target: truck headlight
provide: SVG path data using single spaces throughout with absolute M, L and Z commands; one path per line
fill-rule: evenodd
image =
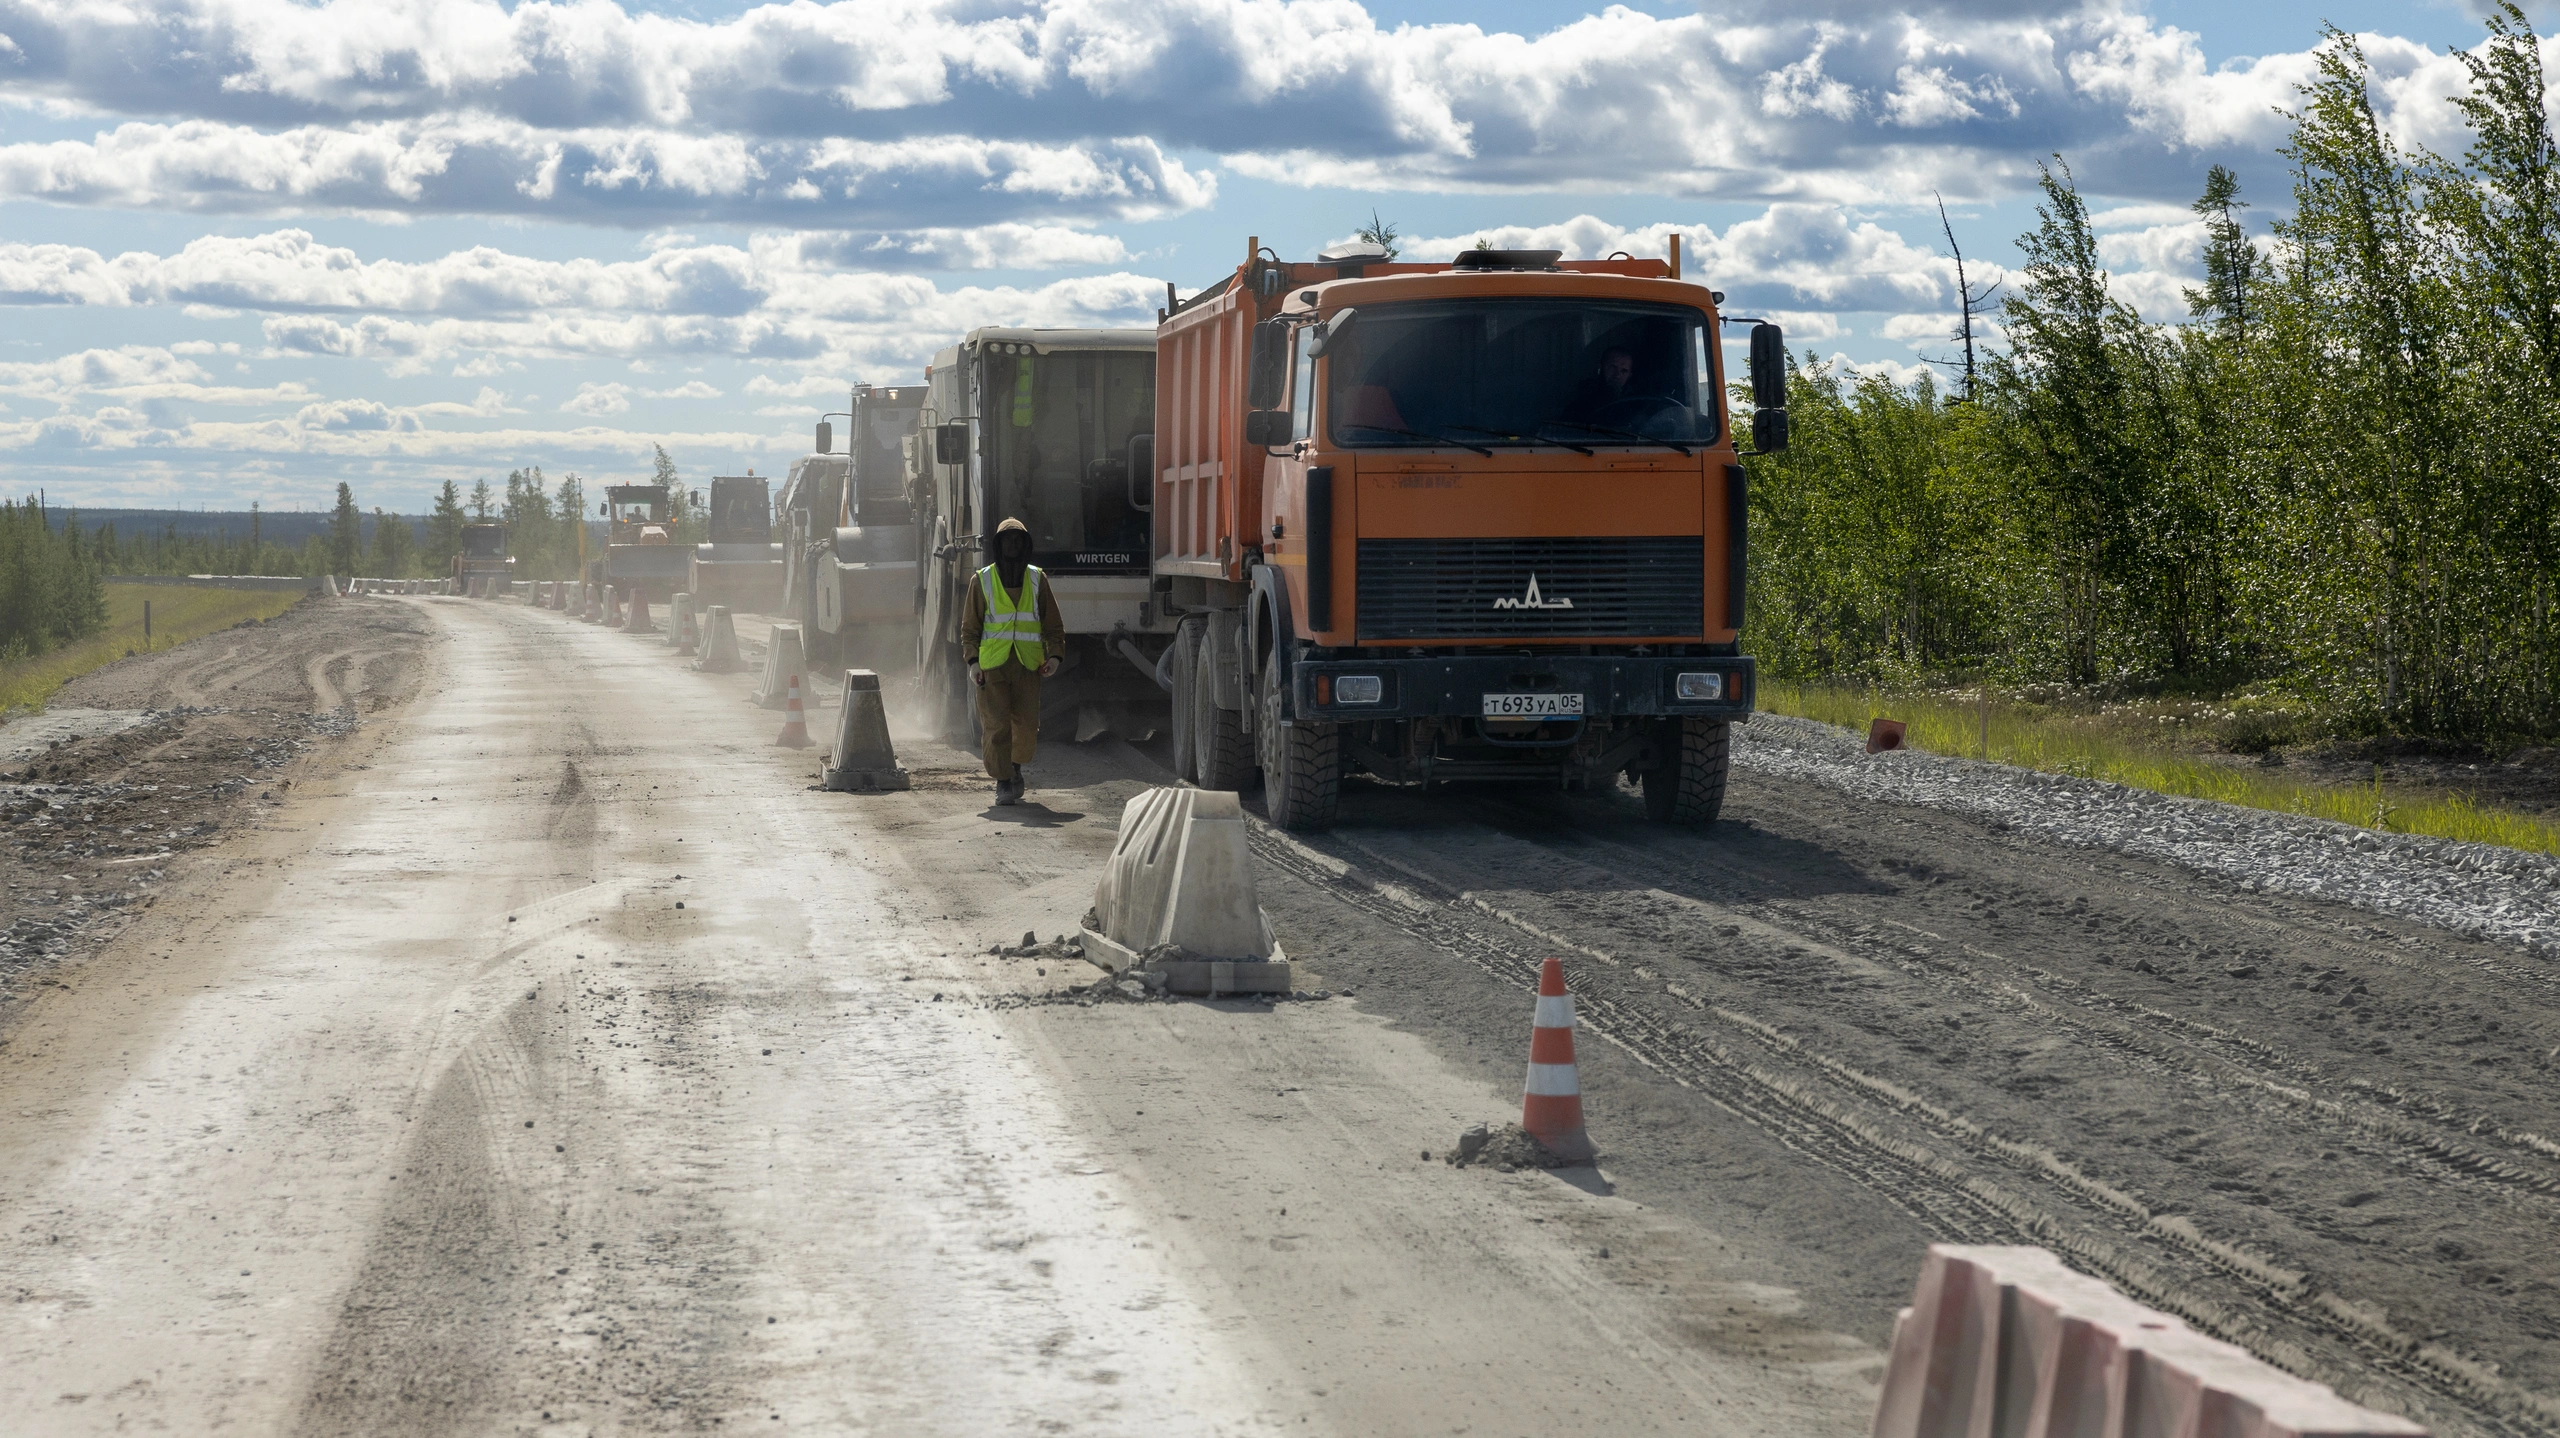
M 1686 702 L 1719 701 L 1724 698 L 1724 675 L 1720 672 L 1680 673 L 1676 679 L 1676 693 L 1679 700 Z
M 1381 701 L 1383 689 L 1382 678 L 1376 675 L 1341 675 L 1336 677 L 1334 687 L 1336 702 L 1344 704 L 1373 704 Z

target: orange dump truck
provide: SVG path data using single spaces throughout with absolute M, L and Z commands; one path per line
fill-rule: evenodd
M 1260 775 L 1273 822 L 1302 830 L 1332 823 L 1344 778 L 1358 770 L 1390 782 L 1508 781 L 1601 792 L 1632 776 L 1653 818 L 1689 824 L 1713 820 L 1723 800 L 1729 727 L 1753 709 L 1754 663 L 1739 651 L 1746 543 L 1744 485 L 1726 393 L 1717 293 L 1678 277 L 1678 259 L 1564 262 L 1552 251 L 1473 250 L 1446 264 L 1391 263 L 1374 247 L 1328 252 L 1313 263 L 1278 262 L 1254 243 L 1232 276 L 1168 309 L 1158 327 L 1158 408 L 1151 453 L 1132 462 L 1152 474 L 1153 579 L 1164 613 L 1181 618 L 1170 655 L 1176 765 L 1204 787 L 1242 789 Z M 1784 342 L 1775 325 L 1753 325 L 1753 449 L 1785 444 Z

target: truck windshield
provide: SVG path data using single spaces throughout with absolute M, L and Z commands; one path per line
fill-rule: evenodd
M 1145 563 L 1149 541 L 1148 516 L 1130 504 L 1126 465 L 1130 438 L 1153 431 L 1154 356 L 1146 352 L 1056 352 L 1036 355 L 1023 346 L 1020 353 L 989 353 L 980 405 L 990 468 L 988 525 L 1018 517 L 1032 531 L 1035 560 L 1046 567 L 1121 566 Z
M 916 431 L 921 398 L 901 403 L 867 399 L 856 404 L 861 413 L 854 426 L 852 445 L 856 489 L 849 507 L 855 524 L 876 526 L 912 523 L 912 514 L 902 466 L 900 439 Z
M 1568 444 L 1581 446 L 1699 444 L 1717 437 L 1713 335 L 1702 311 L 1677 305 L 1534 298 L 1410 302 L 1359 307 L 1355 322 L 1325 352 L 1327 410 L 1333 442 L 1350 447 L 1447 445 Z

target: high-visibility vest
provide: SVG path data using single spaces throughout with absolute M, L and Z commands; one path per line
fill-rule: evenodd
M 1005 594 L 994 563 L 978 572 L 984 598 L 984 619 L 978 663 L 982 671 L 1000 667 L 1009 655 L 1018 659 L 1024 667 L 1037 672 L 1044 660 L 1038 600 L 1043 574 L 1037 566 L 1027 565 L 1019 600 Z

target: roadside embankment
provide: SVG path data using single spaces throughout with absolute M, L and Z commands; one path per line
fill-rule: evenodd
M 60 687 L 51 710 L 0 725 L 0 978 L 0 1014 L 22 984 L 37 980 L 54 963 L 102 944 L 119 926 L 119 916 L 154 901 L 157 889 L 179 858 L 257 822 L 327 740 L 353 732 L 363 714 L 400 702 L 415 687 L 428 629 L 413 607 L 384 601 L 298 601 L 296 596 L 214 591 L 221 600 L 286 602 L 285 614 L 222 625 L 211 635 L 106 663 Z M 198 624 L 210 624 L 220 609 L 192 610 Z
M 147 583 L 112 582 L 107 585 L 108 621 L 103 631 L 72 644 L 0 668 L 0 714 L 44 704 L 67 683 L 129 655 L 166 650 L 245 622 L 272 620 L 301 601 L 302 591 L 283 592 Z M 145 636 L 145 603 L 150 606 L 150 636 Z
M 1735 730 L 1734 764 L 1742 770 L 1808 779 L 1861 798 L 1930 806 L 1968 815 L 2012 831 L 2184 865 L 2250 892 L 2317 898 L 2463 933 L 2517 943 L 2541 953 L 2560 951 L 2560 856 L 2426 835 L 2379 832 L 2327 819 L 2164 794 L 2113 782 L 1905 750 L 1868 756 L 1858 735 L 1834 725 L 1765 713 Z
M 1765 680 L 1758 699 L 1766 711 L 1862 731 L 1877 716 L 1903 722 L 1907 747 L 2063 775 L 2104 780 L 2151 792 L 2323 819 L 2389 833 L 2415 834 L 2560 854 L 2560 750 L 2527 747 L 2495 756 L 2376 751 L 2319 740 L 2299 712 L 2253 701 L 2166 700 L 2070 706 L 1973 691 L 1904 692 Z

